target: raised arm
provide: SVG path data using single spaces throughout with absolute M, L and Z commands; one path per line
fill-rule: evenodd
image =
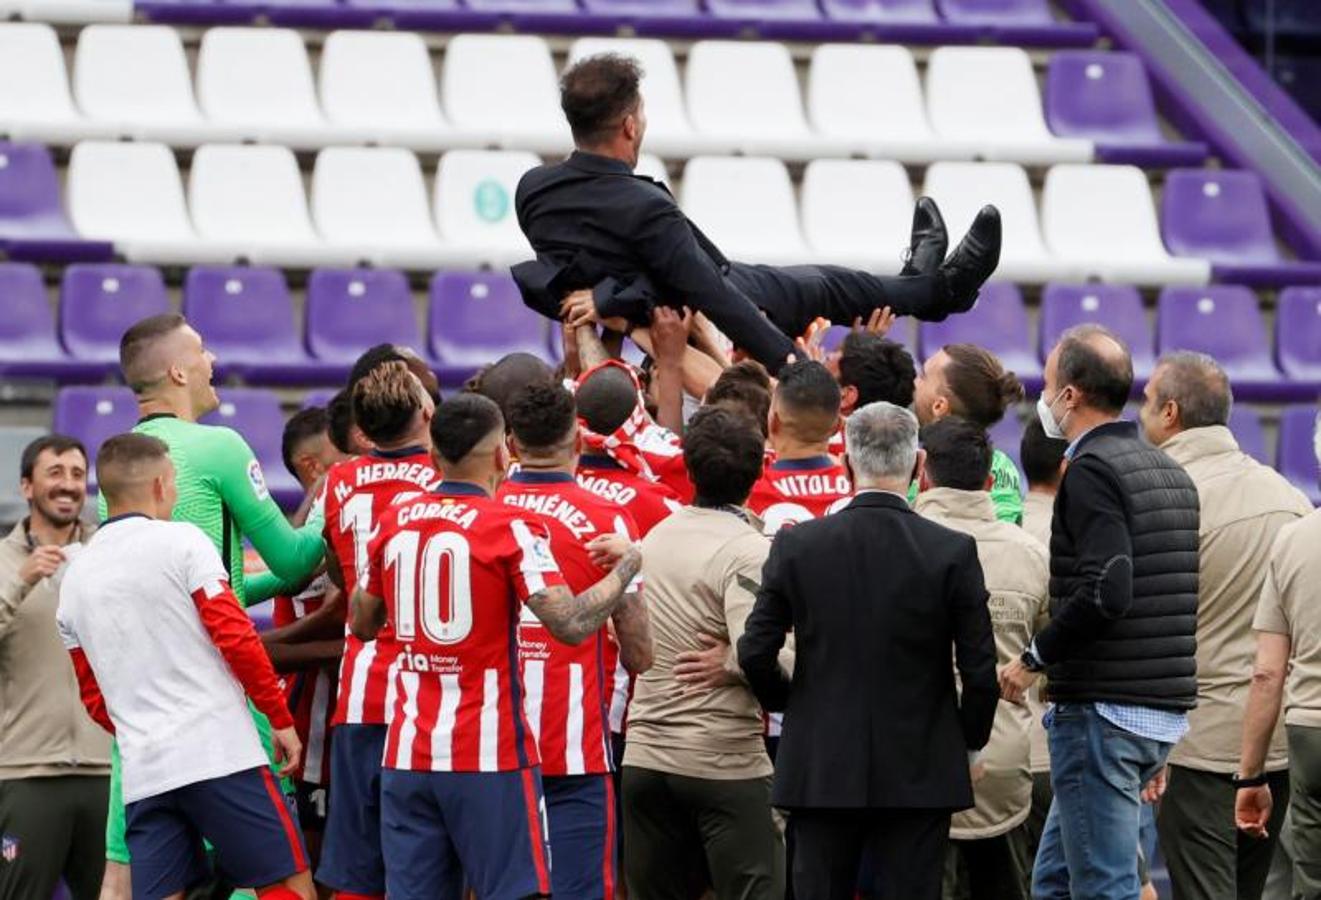
M 649 616 L 643 593 L 644 588 L 641 576 L 636 576 L 626 589 L 622 600 L 610 618 L 615 638 L 620 650 L 620 661 L 627 672 L 637 675 L 650 669 L 654 661 L 654 651 Z M 609 571 L 634 546 L 638 537 L 636 526 L 626 512 L 615 518 L 615 530 L 592 539 L 587 545 L 593 563 Z

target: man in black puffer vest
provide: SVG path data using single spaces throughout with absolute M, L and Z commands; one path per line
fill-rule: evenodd
M 1124 343 L 1102 327 L 1088 324 L 1066 332 L 1049 355 L 1038 413 L 1047 434 L 1070 442 L 1052 519 L 1050 624 L 1036 634 L 1027 652 L 1001 673 L 1002 696 L 1015 702 L 1044 669 L 1051 708 L 1046 718 L 1055 794 L 1033 872 L 1033 900 L 1137 900 L 1140 891 L 1136 861 L 1142 799 L 1160 793 L 1167 754 L 1187 730 L 1187 712 L 1197 701 L 1195 638 L 1198 601 L 1199 496 L 1188 474 L 1164 453 L 1141 441 L 1135 423 L 1117 420 L 1132 388 L 1132 362 Z

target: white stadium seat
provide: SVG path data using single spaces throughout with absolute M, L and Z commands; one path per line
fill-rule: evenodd
M 926 91 L 930 121 L 938 137 L 976 146 L 978 157 L 1031 164 L 1086 161 L 1092 158 L 1093 149 L 1090 141 L 1056 138 L 1048 129 L 1043 116 L 1040 92 L 1030 59 L 1024 50 L 1011 47 L 941 47 L 932 52 L 927 68 Z
M 1041 235 L 1035 199 L 1025 169 L 1013 163 L 938 162 L 927 168 L 923 193 L 932 197 L 940 207 L 950 236 L 950 250 L 954 248 L 970 226 L 977 212 L 986 204 L 996 205 L 1001 214 L 1003 233 L 1002 253 L 996 275 L 1000 279 L 1030 283 L 1042 283 L 1052 280 L 1071 280 L 1081 276 L 1077 266 L 1054 257 L 1047 249 Z
M 320 58 L 319 81 L 321 104 L 328 122 L 364 142 L 405 147 L 421 151 L 437 151 L 455 145 L 460 139 L 441 113 L 436 76 L 427 46 L 419 35 L 408 32 L 334 31 L 326 38 Z
M 351 260 L 353 255 L 325 248 L 312 228 L 298 165 L 290 148 L 279 146 L 205 145 L 199 148 L 193 158 L 188 187 L 189 209 L 200 238 L 225 249 L 232 257 L 258 263 L 302 268 Z
M 686 94 L 688 109 L 694 128 L 706 138 L 731 144 L 736 150 L 751 155 L 775 156 L 788 160 L 807 160 L 818 156 L 845 155 L 847 145 L 825 139 L 810 131 L 805 115 L 793 61 L 785 44 L 770 42 L 698 41 L 688 55 Z
M 111 128 L 115 135 L 147 140 L 159 140 L 177 146 L 193 146 L 207 141 L 210 131 L 196 104 L 187 59 L 178 31 L 170 26 L 141 25 L 91 25 L 80 33 L 74 58 L 73 81 L 78 104 L 88 118 Z
M 649 177 L 670 187 L 668 174 L 664 162 L 655 154 L 644 153 L 639 156 L 638 162 L 634 170 L 636 174 Z
M 421 168 L 413 153 L 403 148 L 374 148 L 340 147 L 326 149 L 318 153 L 312 177 L 311 206 L 315 226 L 326 243 L 355 255 L 355 263 L 411 269 L 435 268 L 443 263 L 439 238 L 435 232 Z
M 205 117 L 230 140 L 270 141 L 299 149 L 315 149 L 337 141 L 319 108 L 306 50 L 298 33 L 290 29 L 217 27 L 207 30 L 202 37 L 197 64 L 197 98 Z
M 58 143 L 71 143 L 95 127 L 84 121 L 72 102 L 63 55 L 57 35 L 50 25 L 38 23 L 2 23 L 0 27 L 0 130 L 15 138 Z
M 85 141 L 75 145 L 70 157 L 66 192 L 71 220 L 83 238 L 113 241 L 131 262 L 163 263 L 225 262 L 225 253 L 206 246 L 195 232 L 186 207 L 182 183 L 172 151 L 162 143 Z
M 931 129 L 914 56 L 907 47 L 840 44 L 823 44 L 814 49 L 809 70 L 807 104 L 811 125 L 821 136 L 846 143 L 852 153 L 913 163 L 922 163 L 943 159 L 972 159 L 975 149 L 974 144 L 939 138 Z
M 785 164 L 781 160 L 767 157 L 696 157 L 688 162 L 683 172 L 682 209 L 728 258 L 755 263 L 791 264 L 808 262 L 811 255 L 804 243 L 799 225 L 793 187 Z
M 1161 240 L 1154 204 L 1145 174 L 1135 166 L 1090 165 L 1057 165 L 1047 173 L 1042 194 L 1042 224 L 1046 242 L 1055 255 L 1077 265 L 1086 277 L 1141 284 L 1207 283 L 1211 265 L 1204 260 L 1170 257 Z
M 133 0 L 22 0 L 12 4 L 25 20 L 67 24 L 80 24 L 96 22 L 119 23 L 131 22 L 133 15 Z
M 822 160 L 808 162 L 803 175 L 801 209 L 802 229 L 814 261 L 848 265 L 883 274 L 897 274 L 902 266 L 904 249 L 909 245 L 914 198 L 907 173 L 899 162 L 878 160 Z
M 735 148 L 733 142 L 716 140 L 698 135 L 691 125 L 684 104 L 682 85 L 674 56 L 668 44 L 658 39 L 580 38 L 571 45 L 568 60 L 570 64 L 587 57 L 603 53 L 614 53 L 636 58 L 643 68 L 644 74 L 640 87 L 644 99 L 647 122 L 645 145 L 648 150 L 660 156 L 685 158 L 699 154 L 730 152 Z
M 533 253 L 517 222 L 514 205 L 516 187 L 524 172 L 541 164 L 541 159 L 530 152 L 509 151 L 454 150 L 441 157 L 435 179 L 435 212 L 438 231 L 452 265 L 503 267 L 531 257 Z
M 476 140 L 493 135 L 502 147 L 545 153 L 563 153 L 572 149 L 572 136 L 560 110 L 556 71 L 547 42 L 538 36 L 461 34 L 451 39 L 445 50 L 442 78 L 442 104 L 446 114 L 459 133 Z

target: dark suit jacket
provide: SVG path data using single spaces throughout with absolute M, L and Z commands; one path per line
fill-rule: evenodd
M 515 266 L 512 270 L 528 305 L 552 318 L 559 318 L 558 299 L 571 290 L 594 287 L 598 310 L 602 316 L 622 315 L 642 322 L 654 297 L 665 303 L 703 311 L 733 342 L 760 360 L 782 360 L 793 351 L 792 342 L 726 277 L 730 264 L 716 246 L 682 213 L 667 188 L 655 180 L 634 174 L 623 161 L 578 151 L 560 163 L 542 166 L 525 173 L 517 188 L 515 204 L 519 224 L 537 254 L 537 262 Z
M 781 530 L 773 542 L 756 603 L 738 645 L 739 663 L 765 709 L 786 711 L 776 762 L 772 803 L 783 808 L 969 808 L 973 803 L 967 751 L 981 749 L 989 739 L 998 700 L 996 653 L 982 572 L 974 539 L 918 516 L 899 496 L 875 492 L 861 494 L 838 513 Z M 796 658 L 791 682 L 776 661 L 788 629 L 795 634 Z M 962 698 L 955 692 L 955 662 L 962 684 Z

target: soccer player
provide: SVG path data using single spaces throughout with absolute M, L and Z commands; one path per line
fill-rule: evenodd
M 764 521 L 764 534 L 773 535 L 785 526 L 823 516 L 845 505 L 852 496 L 852 485 L 846 468 L 829 454 L 830 439 L 840 428 L 840 388 L 828 370 L 820 363 L 804 360 L 785 365 L 774 391 L 768 421 L 769 439 L 774 456 L 748 498 L 747 507 Z
M 605 626 L 575 647 L 551 638 L 545 625 L 525 608 L 519 630 L 521 670 L 526 690 L 525 710 L 539 747 L 552 853 L 552 889 L 556 898 L 613 898 L 617 880 L 617 823 L 609 710 L 617 663 L 624 671 L 623 680 L 650 667 L 652 655 L 650 628 L 639 581 L 634 583 L 613 615 L 614 641 Z M 586 544 L 600 535 L 618 535 L 630 543 L 638 539 L 637 529 L 627 511 L 579 486 L 573 477 L 582 442 L 572 394 L 558 384 L 533 384 L 515 395 L 508 404 L 508 426 L 520 466 L 500 487 L 497 498 L 534 516 L 548 528 L 553 553 L 570 590 L 584 592 L 607 574 L 593 562 Z
M 126 434 L 107 439 L 97 457 L 97 470 L 110 517 L 65 574 L 57 619 L 63 641 L 70 652 L 87 710 L 120 741 L 134 898 L 178 898 L 210 877 L 202 838 L 210 840 L 227 875 L 267 900 L 310 900 L 315 895 L 295 818 L 276 782 L 245 702 L 245 693 L 269 719 L 282 775 L 297 766 L 301 748 L 274 672 L 251 623 L 231 590 L 227 571 L 213 544 L 194 524 L 169 521 L 178 493 L 167 445 L 148 435 Z
M 222 559 L 232 591 L 240 604 L 250 604 L 304 584 L 324 557 L 319 520 L 295 531 L 268 492 L 260 465 L 246 441 L 230 428 L 197 424 L 199 419 L 220 406 L 212 381 L 214 358 L 196 332 L 180 314 L 164 314 L 141 320 L 126 331 L 120 342 L 120 366 L 125 381 L 137 397 L 140 419 L 133 431 L 160 438 L 168 447 L 177 478 L 178 500 L 173 509 L 173 520 L 195 524 L 209 538 Z M 121 786 L 117 752 L 113 758 L 110 811 L 107 828 L 107 886 L 128 893 L 123 883 L 129 858 L 124 838 L 124 809 L 119 797 Z M 249 541 L 270 570 L 247 580 L 243 575 L 243 541 Z M 264 746 L 271 751 L 268 723 L 260 712 L 253 709 L 253 718 Z
M 340 463 L 331 468 L 326 481 L 325 532 L 329 547 L 329 575 L 340 587 L 350 592 L 366 571 L 368 543 L 396 500 L 433 489 L 440 480 L 430 454 L 429 426 L 434 412 L 434 401 L 404 361 L 384 361 L 366 372 L 351 389 L 353 421 L 374 448 L 366 454 Z M 336 890 L 340 898 L 383 897 L 386 886 L 380 839 L 380 772 L 389 708 L 388 698 L 398 650 L 389 627 L 370 642 L 346 634 L 334 715 L 330 763 L 331 794 L 318 881 Z
M 525 603 L 556 639 L 575 646 L 593 637 L 616 610 L 641 566 L 640 551 L 630 544 L 605 578 L 577 596 L 568 589 L 551 550 L 547 529 L 537 518 L 492 498 L 510 464 L 502 417 L 496 403 L 477 394 L 461 394 L 441 404 L 431 424 L 434 453 L 446 479 L 433 493 L 396 505 L 384 516 L 370 545 L 366 578 L 351 600 L 351 625 L 356 636 L 369 641 L 385 626 L 391 629 L 400 649 L 381 779 L 383 844 L 390 900 L 458 900 L 465 878 L 480 898 L 518 898 L 551 893 L 537 746 L 523 709 L 524 686 L 518 670 L 517 625 Z

